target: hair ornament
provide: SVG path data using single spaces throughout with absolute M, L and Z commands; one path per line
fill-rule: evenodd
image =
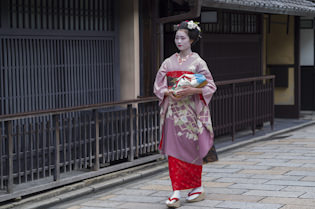
M 187 28 L 192 30 L 195 29 L 196 29 L 200 32 L 201 32 L 201 28 L 198 26 L 199 22 L 193 22 L 191 19 L 190 21 L 186 21 L 187 23 Z

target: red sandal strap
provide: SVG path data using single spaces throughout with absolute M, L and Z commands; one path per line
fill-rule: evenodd
M 180 199 L 175 197 L 174 198 L 170 198 L 169 196 L 168 200 L 170 201 L 174 200 L 178 201 Z
M 188 196 L 193 196 L 191 195 L 199 194 L 199 195 L 203 192 L 196 192 L 192 193 L 189 193 Z

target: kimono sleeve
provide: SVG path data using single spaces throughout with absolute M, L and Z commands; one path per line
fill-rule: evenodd
M 201 60 L 200 64 L 199 62 L 198 73 L 202 74 L 206 77 L 207 81 L 207 86 L 206 84 L 203 88 L 202 86 L 202 95 L 204 100 L 206 104 L 207 105 L 208 105 L 211 99 L 217 88 L 215 84 L 212 76 L 209 70 L 205 61 L 203 60 Z
M 159 101 L 159 106 L 163 102 L 165 94 L 165 93 L 168 89 L 167 80 L 166 72 L 167 74 L 167 67 L 168 59 L 166 59 L 162 64 L 156 76 L 154 84 L 154 94 L 158 97 Z

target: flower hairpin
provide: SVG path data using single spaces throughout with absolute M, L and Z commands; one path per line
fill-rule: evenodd
M 201 32 L 201 28 L 198 26 L 199 22 L 193 22 L 191 19 L 190 21 L 186 20 L 187 24 L 187 28 L 191 30 L 196 29 L 200 32 Z M 174 31 L 177 31 L 179 27 L 179 24 L 175 24 L 177 25 L 173 25 Z
M 186 21 L 187 23 L 188 30 L 189 29 L 193 30 L 191 29 L 196 29 L 200 32 L 201 32 L 201 28 L 198 26 L 199 22 L 194 22 L 191 20 L 190 21 Z

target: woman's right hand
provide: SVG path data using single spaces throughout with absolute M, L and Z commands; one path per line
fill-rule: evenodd
M 166 93 L 166 97 L 167 96 L 171 97 L 172 100 L 177 101 L 181 100 L 181 97 L 176 97 L 172 92 L 166 91 L 165 95 Z

